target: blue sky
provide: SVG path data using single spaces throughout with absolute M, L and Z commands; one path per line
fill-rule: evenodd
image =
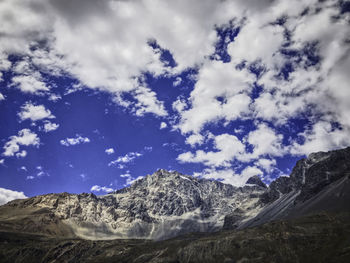
M 134 181 L 161 168 L 241 186 L 250 176 L 258 175 L 267 183 L 280 176 L 288 176 L 297 160 L 315 151 L 325 151 L 350 146 L 350 132 L 349 45 L 349 1 L 195 1 L 84 1 L 80 0 L 68 1 L 15 0 L 0 2 L 0 150 L 0 203 L 20 197 L 56 192 L 91 192 L 101 194 L 130 185 Z

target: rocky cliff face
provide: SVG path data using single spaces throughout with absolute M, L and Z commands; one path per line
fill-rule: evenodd
M 165 170 L 160 170 L 155 173 L 137 181 L 129 187 L 120 190 L 103 196 L 97 196 L 93 194 L 81 194 L 77 195 L 68 193 L 43 195 L 23 200 L 16 200 L 5 205 L 14 209 L 30 209 L 34 211 L 44 209 L 60 220 L 66 225 L 72 229 L 76 236 L 88 239 L 137 238 L 163 239 L 189 232 L 211 232 L 222 228 L 225 215 L 229 214 L 235 211 L 240 211 L 241 220 L 253 217 L 262 208 L 259 204 L 259 196 L 265 192 L 265 186 L 262 182 L 239 188 L 216 181 L 205 180 L 183 175 L 177 172 L 169 172 Z
M 296 201 L 304 201 L 317 193 L 327 185 L 337 180 L 345 174 L 350 172 L 350 147 L 336 151 L 312 153 L 307 157 L 309 158 L 298 160 L 289 177 L 282 177 L 278 178 L 270 184 L 268 191 L 262 195 L 261 200 L 264 203 L 270 203 L 278 199 L 283 195 L 295 191 L 301 191 Z
M 299 160 L 293 169 L 290 177 L 281 177 L 272 182 L 265 193 L 260 196 L 260 200 L 262 208 L 256 216 L 246 222 L 241 222 L 237 227 L 237 224 L 232 224 L 232 218 L 236 217 L 235 212 L 227 216 L 225 223 L 225 228 L 243 228 L 249 226 L 259 225 L 273 220 L 289 218 L 296 218 L 311 213 L 326 211 L 330 211 L 341 212 L 350 210 L 350 206 L 345 203 L 350 200 L 350 147 L 344 149 L 328 152 L 321 152 L 309 154 L 308 158 Z

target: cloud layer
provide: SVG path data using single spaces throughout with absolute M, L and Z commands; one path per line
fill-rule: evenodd
M 151 115 L 159 119 L 158 127 L 164 132 L 178 132 L 186 146 L 177 157 L 178 162 L 200 164 L 204 168 L 196 174 L 208 178 L 213 178 L 236 185 L 242 185 L 250 175 L 283 174 L 277 168 L 277 159 L 286 156 L 303 156 L 315 151 L 325 151 L 350 145 L 350 76 L 349 13 L 342 10 L 342 2 L 334 0 L 275 0 L 228 0 L 224 1 L 198 0 L 165 1 L 161 0 L 127 1 L 93 0 L 8 0 L 0 2 L 0 81 L 5 77 L 4 72 L 11 72 L 8 89 L 15 89 L 40 100 L 47 100 L 53 103 L 78 90 L 86 89 L 107 92 L 114 102 L 139 119 Z M 20 122 L 41 125 L 40 131 L 47 132 L 56 130 L 61 124 L 50 122 L 56 117 L 47 106 L 33 100 L 25 102 L 17 113 Z M 21 128 L 17 135 L 12 136 L 5 142 L 3 156 L 24 158 L 28 153 L 19 147 L 32 145 L 39 146 L 40 140 L 37 134 L 26 128 Z M 57 86 L 48 76 L 63 76 L 76 80 L 72 88 L 61 95 L 51 91 Z M 109 166 L 116 165 L 122 169 L 128 163 L 140 157 L 143 153 L 131 152 L 110 162 Z M 165 92 L 152 86 L 148 80 L 150 76 L 155 79 L 166 78 L 171 80 L 173 91 Z M 90 138 L 79 135 L 79 131 L 74 131 L 75 137 L 60 140 L 61 145 L 69 146 L 90 142 Z M 8 99 L 0 92 L 0 104 Z M 114 154 L 114 149 L 107 149 L 106 154 Z

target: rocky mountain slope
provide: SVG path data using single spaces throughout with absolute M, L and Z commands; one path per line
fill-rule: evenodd
M 162 169 L 135 182 L 131 186 L 103 196 L 97 196 L 93 194 L 70 194 L 66 193 L 42 195 L 22 200 L 16 200 L 0 207 L 0 229 L 69 237 L 78 237 L 86 239 L 108 239 L 123 238 L 164 239 L 190 232 L 211 232 L 226 229 L 243 228 L 257 225 L 274 220 L 300 216 L 313 212 L 333 210 L 337 207 L 342 211 L 346 202 L 350 199 L 347 185 L 350 172 L 350 147 L 339 151 L 313 153 L 308 158 L 298 161 L 289 177 L 281 177 L 272 182 L 268 188 L 257 176 L 251 177 L 247 182 L 246 186 L 239 188 L 216 181 L 200 179 L 174 172 L 170 172 Z M 342 196 L 343 203 L 333 196 L 338 194 Z
M 92 194 L 49 194 L 21 200 L 16 200 L 0 207 L 0 262 L 306 262 L 350 262 L 350 147 L 341 150 L 311 154 L 308 158 L 298 161 L 290 176 L 278 178 L 267 187 L 256 175 L 249 179 L 246 186 L 239 188 L 213 181 L 195 178 L 178 173 L 160 170 L 137 181 L 129 187 L 103 196 L 96 196 Z M 177 236 L 165 241 L 152 241 L 148 239 L 165 239 Z
M 349 148 L 328 152 L 321 152 L 310 154 L 308 158 L 299 160 L 293 169 L 290 177 L 281 177 L 272 182 L 266 192 L 260 196 L 261 210 L 255 217 L 245 222 L 232 223 L 233 218 L 237 218 L 235 214 L 228 215 L 225 222 L 225 228 L 234 228 L 236 227 L 243 228 L 262 224 L 273 220 L 291 218 L 295 218 L 312 213 L 326 211 L 337 212 L 350 211 L 350 205 L 348 205 L 350 200 L 350 146 Z
M 22 200 L 13 201 L 4 206 L 0 207 L 0 229 L 14 229 L 25 232 L 40 232 L 48 234 L 62 235 L 63 228 L 66 235 L 89 239 L 141 238 L 146 239 L 163 239 L 189 232 L 210 232 L 222 229 L 225 216 L 235 211 L 241 211 L 243 221 L 255 216 L 262 207 L 259 201 L 260 196 L 266 191 L 266 186 L 257 178 L 258 183 L 239 188 L 216 181 L 205 180 L 183 175 L 177 172 L 169 172 L 165 170 L 160 170 L 137 181 L 129 187 L 120 190 L 103 196 L 97 196 L 93 194 L 49 194 Z M 23 215 L 22 220 L 17 220 L 19 215 Z M 16 223 L 22 221 L 26 224 Z

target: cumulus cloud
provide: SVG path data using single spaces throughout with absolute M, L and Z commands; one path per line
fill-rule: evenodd
M 5 98 L 3 94 L 1 92 L 0 94 L 0 101 L 5 100 Z
M 251 89 L 251 86 L 255 79 L 246 69 L 240 70 L 236 69 L 232 64 L 226 63 L 219 61 L 209 61 L 199 70 L 198 80 L 195 85 L 195 89 L 191 92 L 189 100 L 191 107 L 187 110 L 182 110 L 185 108 L 180 103 L 173 105 L 180 111 L 181 119 L 177 127 L 185 134 L 191 132 L 198 133 L 206 123 L 216 122 L 222 119 L 228 122 L 232 121 L 244 116 L 244 114 L 248 113 L 251 100 L 248 93 Z
M 187 137 L 185 142 L 193 147 L 196 145 L 200 145 L 204 142 L 205 138 L 203 135 L 199 134 L 193 134 L 188 137 Z
M 21 75 L 22 76 L 17 76 L 12 78 L 12 82 L 14 86 L 18 87 L 21 91 L 25 93 L 29 93 L 40 94 L 40 92 L 45 91 L 49 91 L 49 89 L 41 79 L 37 76 L 38 77 L 33 76 Z
M 97 192 L 103 192 L 108 193 L 114 191 L 114 189 L 109 187 L 103 186 L 95 185 L 91 187 L 90 191 Z
M 248 154 L 249 158 L 255 159 L 261 156 L 265 155 L 276 156 L 280 156 L 284 155 L 285 151 L 282 141 L 284 136 L 280 134 L 276 134 L 275 130 L 263 123 L 260 123 L 257 128 L 249 133 L 247 139 L 248 143 L 253 146 L 253 150 L 252 154 Z
M 229 168 L 221 169 L 211 168 L 207 168 L 202 171 L 203 172 L 198 173 L 194 173 L 194 176 L 200 176 L 207 179 L 213 179 L 222 181 L 223 183 L 230 184 L 234 186 L 239 187 L 244 186 L 247 180 L 251 177 L 255 175 L 263 175 L 263 172 L 258 168 L 254 166 L 248 166 L 239 174 L 236 173 L 233 169 Z
M 47 133 L 55 130 L 59 128 L 60 125 L 55 123 L 53 123 L 49 121 L 45 121 L 43 127 L 41 127 L 41 131 L 42 130 Z
M 333 149 L 338 149 L 346 147 L 350 145 L 350 139 L 349 135 L 350 133 L 350 129 L 346 127 L 346 131 L 337 129 L 328 122 L 321 121 L 314 124 L 311 129 L 305 131 L 299 134 L 301 139 L 302 143 L 294 142 L 291 146 L 290 152 L 295 155 L 307 155 L 313 152 L 323 151 L 327 151 Z
M 164 104 L 156 99 L 156 93 L 154 92 L 149 88 L 143 87 L 139 87 L 134 93 L 134 97 L 138 102 L 133 105 L 134 111 L 137 116 L 142 116 L 146 113 L 154 113 L 155 115 L 162 116 L 166 116 L 167 114 L 166 110 L 164 108 Z
M 135 159 L 142 156 L 144 154 L 137 152 L 130 152 L 123 156 L 119 156 L 116 160 L 110 162 L 108 165 L 109 166 L 120 164 L 124 164 L 132 162 Z
M 0 8 L 2 17 L 22 17 L 22 19 L 3 20 L 1 51 L 5 56 L 11 53 L 26 54 L 34 65 L 53 74 L 66 71 L 77 78 L 88 87 L 106 90 L 118 96 L 124 92 L 132 92 L 137 101 L 134 105 L 136 115 L 142 115 L 148 112 L 163 116 L 167 113 L 152 91 L 139 83 L 137 79 L 141 79 L 144 72 L 149 72 L 156 76 L 172 71 L 178 72 L 202 62 L 204 58 L 213 52 L 216 39 L 215 25 L 223 23 L 232 18 L 230 3 L 223 2 L 219 4 L 207 0 L 198 8 L 199 1 L 147 1 L 143 2 L 121 1 L 102 1 L 98 2 L 77 0 L 71 3 L 67 1 L 36 1 L 34 5 L 30 2 L 16 1 L 2 1 Z M 48 89 L 41 81 L 41 76 L 24 75 L 14 77 L 13 82 L 26 92 L 46 91 Z M 176 62 L 176 69 L 171 69 L 167 63 L 161 60 L 161 49 L 150 45 L 151 41 L 156 41 L 159 46 L 170 50 Z M 36 45 L 44 39 L 47 46 L 44 50 L 30 48 Z M 89 42 L 89 48 L 84 44 Z
M 19 153 L 21 145 L 25 146 L 29 146 L 31 145 L 36 146 L 38 147 L 40 143 L 40 140 L 36 133 L 35 133 L 28 129 L 23 129 L 18 132 L 18 136 L 12 136 L 10 137 L 8 142 L 6 142 L 3 148 L 4 149 L 3 156 L 13 156 L 17 153 L 20 155 L 16 157 L 23 157 L 26 155 L 26 151 L 23 151 Z
M 25 196 L 23 192 L 20 192 L 8 189 L 2 188 L 0 188 L 0 205 L 6 204 L 8 202 L 17 199 L 24 199 L 28 197 L 26 196 Z
M 50 94 L 49 98 L 47 99 L 50 101 L 56 102 L 62 99 L 61 95 L 57 94 Z
M 198 150 L 194 153 L 188 152 L 180 154 L 177 158 L 177 160 L 183 163 L 203 163 L 208 166 L 220 167 L 221 166 L 230 166 L 232 161 L 235 157 L 239 156 L 245 152 L 245 147 L 242 143 L 236 136 L 227 134 L 222 134 L 214 138 L 214 145 L 215 151 L 206 152 L 202 150 Z
M 247 135 L 243 137 L 242 143 L 250 150 L 238 155 L 237 159 L 244 161 L 259 159 L 255 164 L 270 173 L 276 164 L 274 159 L 261 158 L 265 156 L 283 156 L 287 154 L 302 155 L 321 150 L 329 150 L 349 146 L 350 124 L 347 117 L 350 113 L 348 88 L 349 76 L 346 72 L 350 62 L 349 44 L 345 37 L 349 35 L 348 16 L 339 12 L 339 7 L 331 1 L 274 1 L 266 2 L 259 7 L 258 1 L 242 2 L 236 1 L 238 13 L 244 11 L 244 19 L 235 21 L 233 26 L 241 28 L 239 33 L 228 46 L 227 51 L 230 57 L 230 62 L 211 61 L 203 64 L 199 71 L 196 83 L 189 100 L 181 98 L 173 103 L 173 107 L 180 115 L 178 126 L 179 130 L 188 136 L 186 142 L 191 145 L 195 145 L 197 135 L 207 123 L 216 123 L 220 120 L 224 120 L 224 124 L 235 119 L 227 117 L 235 110 L 238 119 L 262 120 L 269 121 L 270 125 L 261 123 Z M 293 118 L 301 116 L 310 118 L 312 126 L 305 126 L 304 131 L 300 132 L 297 140 L 291 139 L 288 143 L 278 130 Z M 217 152 L 198 150 L 194 154 L 189 152 L 179 155 L 178 161 L 201 162 L 208 166 L 219 165 L 223 162 L 209 162 L 208 158 L 217 155 Z M 239 94 L 248 94 L 246 104 L 235 104 L 223 114 L 223 105 L 228 102 L 227 94 L 219 92 L 232 85 L 231 91 L 240 86 L 245 87 Z M 254 80 L 263 89 L 251 100 Z M 238 82 L 242 69 L 249 78 L 242 77 L 242 86 Z M 233 69 L 239 73 L 225 74 L 225 70 Z M 209 91 L 206 85 L 216 87 Z M 317 120 L 318 116 L 322 116 L 322 120 Z M 291 38 L 286 38 L 286 32 Z M 236 157 L 226 155 L 232 159 Z M 301 14 L 307 9 L 307 13 Z
M 90 141 L 91 140 L 87 137 L 83 137 L 80 135 L 76 134 L 76 137 L 72 138 L 68 138 L 60 140 L 60 144 L 67 147 L 75 145 L 89 143 Z
M 262 158 L 258 160 L 255 164 L 259 167 L 260 167 L 266 171 L 267 173 L 271 173 L 273 171 L 274 167 L 276 164 L 276 160 L 274 159 L 266 159 Z
M 18 113 L 18 115 L 21 121 L 28 119 L 34 122 L 40 120 L 46 119 L 50 119 L 55 118 L 54 114 L 53 116 L 50 110 L 46 109 L 44 105 L 37 105 L 30 103 L 32 102 L 26 102 L 21 108 L 21 112 Z
M 105 153 L 109 155 L 113 154 L 115 152 L 114 148 L 109 148 L 105 150 Z
M 338 2 L 331 0 L 322 1 L 314 0 L 281 0 L 277 1 L 263 0 L 246 1 L 242 0 L 213 1 L 209 0 L 151 1 L 43 1 L 4 0 L 0 2 L 0 72 L 13 69 L 12 85 L 25 93 L 48 96 L 52 101 L 59 99 L 59 95 L 52 97 L 44 72 L 52 75 L 67 75 L 80 81 L 80 85 L 109 92 L 118 104 L 127 108 L 137 116 L 143 116 L 149 113 L 171 119 L 168 124 L 179 130 L 186 138 L 185 142 L 193 147 L 192 152 L 184 152 L 178 156 L 178 161 L 202 163 L 209 167 L 224 167 L 228 170 L 233 160 L 254 161 L 256 166 L 266 171 L 271 171 L 274 157 L 288 154 L 301 155 L 320 150 L 329 150 L 349 145 L 350 123 L 350 96 L 348 67 L 350 67 L 349 37 L 350 31 L 348 13 L 341 13 Z M 178 76 L 186 69 L 195 69 L 194 85 L 188 97 L 181 95 L 171 105 L 177 116 L 167 116 L 172 112 L 145 81 L 145 74 L 149 74 L 156 78 L 162 76 L 174 78 L 173 86 L 177 87 L 185 80 Z M 21 120 L 28 119 L 34 121 L 55 117 L 42 105 L 32 105 L 32 111 L 23 109 L 19 116 Z M 299 117 L 306 118 L 308 124 L 296 132 L 291 129 L 290 133 L 298 133 L 297 139 L 288 137 L 280 131 L 285 129 L 289 121 Z M 217 32 L 222 27 L 229 29 L 240 29 L 234 37 L 222 40 Z M 228 59 L 224 63 L 215 52 L 218 41 L 224 41 Z M 205 137 L 211 126 L 219 125 L 227 130 L 211 139 Z M 251 121 L 252 127 L 229 130 L 230 124 L 236 121 Z M 164 49 L 169 51 L 175 62 L 171 65 L 161 57 Z M 19 152 L 19 143 L 10 143 L 7 148 L 12 155 Z M 61 143 L 67 146 L 84 142 L 71 137 Z M 8 58 L 12 54 L 18 54 L 18 61 L 13 64 Z M 134 156 L 125 156 L 117 163 L 121 164 Z M 220 142 L 223 137 L 227 142 L 227 146 Z M 214 148 L 209 148 L 212 141 Z M 266 161 L 255 161 L 259 158 Z

